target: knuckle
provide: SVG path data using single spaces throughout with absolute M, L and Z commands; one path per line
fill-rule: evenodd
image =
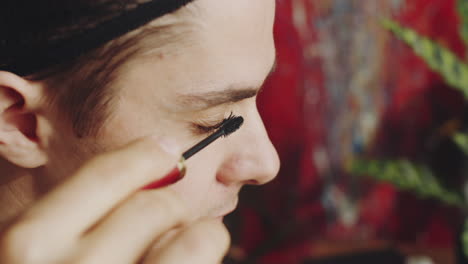
M 43 255 L 44 249 L 43 251 L 44 243 L 38 241 L 37 237 L 34 233 L 34 231 L 29 224 L 21 223 L 15 225 L 4 232 L 1 237 L 0 243 L 0 247 L 2 263 L 4 259 L 9 261 L 5 263 L 34 263 L 38 261 L 41 255 Z
M 151 206 L 154 201 L 153 202 L 150 196 L 149 196 L 144 192 L 139 192 L 135 194 L 134 194 L 131 200 L 131 206 L 138 209 L 142 208 L 146 208 L 149 206 Z
M 215 253 L 221 257 L 226 253 L 230 243 L 230 237 L 229 233 L 225 227 L 217 224 L 207 224 L 205 223 L 191 229 L 186 237 L 183 242 L 183 246 L 185 250 L 189 253 L 198 253 L 202 252 L 206 254 L 210 253 Z
M 157 211 L 166 216 L 168 216 L 173 219 L 173 221 L 179 222 L 183 222 L 184 220 L 188 218 L 188 210 L 185 204 L 182 200 L 179 195 L 172 191 L 168 190 L 161 190 L 155 191 L 149 194 L 160 202 L 152 204 L 156 207 Z
M 185 236 L 183 240 L 181 245 L 186 254 L 190 255 L 203 253 L 209 251 L 209 252 L 213 252 L 214 243 L 212 243 L 208 237 L 202 235 L 202 232 L 198 232 L 198 231 L 193 230 L 188 234 L 190 235 Z
M 140 181 L 145 180 L 156 171 L 158 162 L 155 162 L 155 159 L 148 155 L 141 155 L 138 153 L 131 155 L 119 151 L 117 152 L 111 152 L 98 155 L 89 160 L 86 165 L 87 171 L 91 170 L 96 174 L 100 174 L 99 180 L 106 182 L 123 183 L 128 183 L 128 174 L 134 175 L 133 180 Z
M 228 230 L 222 223 L 218 223 L 210 230 L 214 233 L 212 235 L 213 237 L 212 242 L 219 246 L 221 250 L 227 251 L 228 248 L 230 244 L 231 240 L 230 234 Z
M 111 183 L 117 186 L 124 188 L 131 186 L 136 187 L 158 174 L 158 172 L 167 171 L 171 167 L 175 165 L 178 160 L 174 157 L 160 153 L 152 153 L 149 155 L 144 149 L 150 147 L 146 146 L 143 148 L 124 148 L 100 154 L 95 156 L 86 162 L 86 164 L 77 172 L 84 177 L 93 177 L 93 180 L 105 183 Z M 129 181 L 128 175 L 132 175 L 132 181 Z M 95 176 L 99 174 L 99 178 Z M 154 147 L 149 149 L 155 149 Z

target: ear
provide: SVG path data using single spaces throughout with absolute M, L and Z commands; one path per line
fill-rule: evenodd
M 37 86 L 17 75 L 7 72 L 0 71 L 0 156 L 18 166 L 25 168 L 36 168 L 44 165 L 47 161 L 47 156 L 40 144 L 37 132 L 37 122 L 38 118 L 36 108 L 37 105 L 40 101 L 41 96 Z

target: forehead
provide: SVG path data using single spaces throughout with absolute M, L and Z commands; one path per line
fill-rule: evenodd
M 168 47 L 169 52 L 161 51 L 145 58 L 145 63 L 131 68 L 134 72 L 132 81 L 141 83 L 140 87 L 151 87 L 151 91 L 146 91 L 154 94 L 154 98 L 166 98 L 158 103 L 165 105 L 170 104 L 172 100 L 166 100 L 168 96 L 177 96 L 177 94 L 194 93 L 203 93 L 217 91 L 230 87 L 257 87 L 261 85 L 268 74 L 275 59 L 275 50 L 272 31 L 275 11 L 275 0 L 197 0 L 181 15 L 181 19 L 186 19 L 185 24 L 189 24 L 189 30 L 184 30 L 180 37 L 182 45 L 177 44 Z
M 201 0 L 197 3 L 206 15 L 200 20 L 199 29 L 199 39 L 203 41 L 198 43 L 200 49 L 205 51 L 204 55 L 212 58 L 212 64 L 219 63 L 226 67 L 226 72 L 219 74 L 223 75 L 230 71 L 241 75 L 233 77 L 251 82 L 261 82 L 264 80 L 252 80 L 256 77 L 267 74 L 275 56 L 273 36 L 272 31 L 274 18 L 275 0 Z

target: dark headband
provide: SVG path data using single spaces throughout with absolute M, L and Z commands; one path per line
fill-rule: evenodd
M 72 60 L 106 43 L 138 28 L 150 22 L 155 19 L 176 11 L 194 0 L 153 0 L 138 6 L 92 28 L 75 34 L 68 38 L 41 48 L 25 47 L 20 47 L 21 52 L 17 54 L 5 65 L 0 64 L 0 70 L 8 71 L 23 76 L 35 73 L 55 65 Z

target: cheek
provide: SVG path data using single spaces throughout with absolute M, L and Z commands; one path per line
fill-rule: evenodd
M 207 215 L 213 207 L 215 207 L 223 197 L 224 188 L 216 179 L 216 174 L 222 163 L 224 156 L 223 150 L 217 147 L 222 142 L 215 142 L 207 148 L 195 155 L 187 163 L 187 173 L 184 179 L 172 187 L 184 200 L 193 211 L 191 212 L 197 217 L 202 217 Z
M 49 159 L 47 165 L 41 170 L 41 178 L 42 182 L 40 188 L 43 188 L 44 193 L 55 187 L 55 186 L 75 173 L 77 169 L 83 165 L 87 161 L 98 154 L 101 151 L 94 147 L 97 145 L 87 140 L 80 140 L 75 137 L 72 132 L 68 133 L 62 133 L 50 138 L 48 142 L 48 155 Z M 63 144 L 63 142 L 67 142 L 67 144 Z

